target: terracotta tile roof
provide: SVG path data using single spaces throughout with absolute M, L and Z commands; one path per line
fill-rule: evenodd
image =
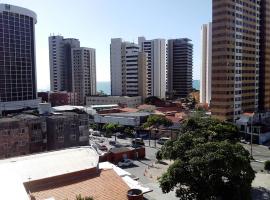
M 127 184 L 123 181 L 121 177 L 117 175 L 113 168 L 108 170 L 101 170 L 100 173 L 90 174 L 86 176 L 71 176 L 73 177 L 68 176 L 63 179 L 63 176 L 60 181 L 51 181 L 53 182 L 46 181 L 46 184 L 41 185 L 37 186 L 33 185 L 26 187 L 26 191 L 31 191 L 31 195 L 35 197 L 36 200 L 43 200 L 52 197 L 56 200 L 66 200 L 64 199 L 72 200 L 76 200 L 76 195 L 81 194 L 82 197 L 91 196 L 96 200 L 127 200 L 127 191 L 130 189 Z
M 140 109 L 125 107 L 127 108 L 123 108 L 119 109 L 120 111 L 125 112 L 138 112 L 139 110 Z

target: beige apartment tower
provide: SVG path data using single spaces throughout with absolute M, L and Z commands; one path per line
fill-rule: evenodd
M 260 50 L 260 33 L 261 3 L 260 1 L 242 0 L 213 0 L 213 13 L 212 36 L 212 86 L 211 109 L 212 115 L 220 119 L 234 121 L 244 112 L 256 112 L 259 108 L 259 96 Z
M 211 96 L 211 91 L 212 71 L 212 23 L 208 23 L 210 24 L 204 24 L 201 29 L 201 38 L 202 46 L 201 44 L 202 49 L 201 66 L 200 87 L 200 103 L 205 104 L 210 104 Z

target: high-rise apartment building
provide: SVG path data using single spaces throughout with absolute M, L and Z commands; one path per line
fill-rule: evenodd
M 229 120 L 235 120 L 244 112 L 254 112 L 258 111 L 259 105 L 259 82 L 260 66 L 266 70 L 267 68 L 262 57 L 260 62 L 260 55 L 262 48 L 260 45 L 260 29 L 267 31 L 266 25 L 260 26 L 260 22 L 264 21 L 267 15 L 263 14 L 265 10 L 263 4 L 269 4 L 268 1 L 244 0 L 222 0 L 213 0 L 212 48 L 212 86 L 211 109 L 212 114 L 220 119 Z M 267 88 L 266 90 L 262 90 L 262 93 L 268 96 Z M 267 35 L 261 31 L 262 36 L 267 38 Z M 265 88 L 265 83 L 261 82 L 263 88 Z M 263 96 L 262 102 L 266 100 Z
M 168 70 L 168 92 L 171 97 L 176 98 L 184 98 L 188 96 L 192 90 L 192 78 L 193 56 L 193 45 L 189 42 L 192 40 L 185 38 L 181 39 L 172 39 L 168 40 L 168 46 L 167 44 L 168 52 L 167 58 L 168 66 L 167 64 Z
M 200 91 L 200 103 L 206 104 L 210 105 L 211 95 L 211 90 L 212 70 L 212 23 L 208 23 L 210 24 L 204 24 L 201 29 L 201 34 L 202 50 L 201 48 L 202 54 L 201 66 Z
M 85 97 L 88 96 L 95 95 L 96 93 L 96 53 L 95 49 L 89 48 L 79 47 L 81 48 L 72 48 L 71 56 L 72 58 L 72 92 L 77 93 L 78 97 L 78 104 L 81 105 L 85 105 Z
M 141 69 L 146 67 L 146 59 L 142 52 L 139 51 L 139 47 L 137 44 L 123 41 L 121 38 L 114 38 L 116 39 L 111 39 L 110 52 L 111 63 L 110 67 L 111 71 L 111 94 L 114 96 L 143 96 L 139 91 L 139 76 L 141 72 Z
M 80 47 L 80 42 L 78 39 L 70 38 L 65 38 L 62 36 L 49 36 L 49 48 L 50 68 L 51 90 L 56 92 L 61 91 L 65 91 L 74 93 L 77 97 L 78 102 L 75 104 L 84 105 L 85 103 L 85 96 L 96 95 L 96 56 L 95 49 L 87 48 Z
M 270 1 L 268 0 L 261 0 L 260 9 L 260 62 L 259 89 L 259 110 L 262 111 L 270 111 Z
M 51 91 L 66 91 L 71 92 L 72 90 L 72 64 L 71 49 L 74 48 L 79 48 L 80 46 L 80 42 L 78 39 L 70 38 L 65 38 L 62 36 L 50 36 L 49 39 L 49 49 L 50 71 L 50 79 Z
M 157 96 L 157 97 L 165 99 L 166 95 L 166 41 L 165 39 L 161 39 L 147 40 L 143 37 L 139 37 L 138 39 L 138 43 L 140 47 L 140 51 L 147 53 L 147 95 L 150 96 Z
M 33 11 L 16 6 L 5 4 L 0 4 L 0 110 L 14 110 L 29 107 L 37 107 L 38 105 L 37 94 L 36 73 L 35 34 L 35 25 L 37 22 L 37 16 Z

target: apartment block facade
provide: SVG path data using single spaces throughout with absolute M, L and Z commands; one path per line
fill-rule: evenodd
M 218 0 L 213 0 L 213 13 L 212 42 L 212 87 L 211 110 L 213 115 L 218 118 L 224 120 L 230 120 L 234 121 L 239 118 L 241 113 L 246 112 L 255 112 L 259 111 L 259 90 L 262 94 L 267 96 L 267 90 L 262 89 L 266 85 L 260 81 L 264 77 L 260 77 L 260 69 L 266 69 L 267 65 L 262 56 L 260 63 L 260 54 L 262 54 L 263 46 L 260 45 L 260 40 L 266 41 L 268 39 L 259 35 L 267 36 L 261 30 L 267 31 L 263 22 L 267 17 L 263 14 L 265 5 L 268 5 L 268 1 L 234 0 L 226 0 L 222 1 Z M 266 98 L 262 97 L 261 101 L 263 105 Z M 259 84 L 262 84 L 261 90 Z M 266 57 L 268 56 L 263 53 Z
M 205 104 L 210 104 L 211 96 L 211 92 L 212 72 L 212 23 L 208 23 L 210 24 L 204 24 L 201 29 L 201 34 L 202 50 L 201 48 L 202 53 L 201 67 L 200 86 L 200 103 Z
M 140 49 L 141 52 L 145 52 L 147 55 L 147 75 L 146 79 L 147 94 L 149 96 L 156 96 L 160 98 L 165 99 L 166 95 L 166 40 L 164 39 L 160 39 L 146 40 L 145 37 L 138 37 L 138 42 Z
M 111 40 L 110 53 L 111 63 L 110 67 L 111 71 L 111 95 L 116 96 L 140 96 L 139 85 L 139 77 L 141 72 L 140 69 L 146 67 L 146 62 L 145 55 L 139 51 L 139 46 L 138 44 L 122 41 L 122 38 L 115 38 Z
M 85 105 L 85 97 L 88 95 L 96 95 L 96 54 L 95 49 L 90 48 L 80 47 L 80 42 L 78 39 L 70 38 L 65 38 L 62 36 L 49 36 L 49 47 L 50 69 L 51 91 L 58 92 L 67 91 L 65 92 L 77 94 L 78 99 L 76 104 L 81 105 Z
M 72 38 L 65 38 L 62 36 L 50 36 L 49 39 L 49 49 L 50 71 L 50 77 L 51 91 L 66 91 L 71 92 L 72 90 L 72 64 L 71 49 L 74 48 L 79 48 L 80 46 L 80 42 L 78 39 Z
M 76 146 L 80 146 L 87 145 L 89 144 L 88 115 L 85 113 L 80 113 L 82 114 L 71 112 L 65 112 L 60 115 L 56 115 L 50 116 L 47 119 L 47 149 L 49 150 L 53 150 L 71 147 Z
M 29 107 L 36 108 L 38 104 L 37 95 L 36 72 L 36 63 L 35 40 L 35 25 L 37 22 L 37 16 L 33 11 L 20 7 L 7 4 L 0 4 L 0 110 L 14 110 Z
M 193 57 L 193 46 L 190 41 L 192 40 L 185 38 L 183 39 L 172 39 L 168 40 L 168 59 L 167 57 L 168 66 L 167 64 L 168 70 L 168 94 L 173 98 L 184 98 L 188 96 L 192 90 L 192 79 Z
M 73 48 L 72 51 L 71 55 L 72 59 L 72 91 L 77 94 L 78 104 L 79 105 L 85 105 L 85 100 L 86 96 L 96 95 L 96 54 L 95 49 L 87 48 L 79 47 L 81 48 Z

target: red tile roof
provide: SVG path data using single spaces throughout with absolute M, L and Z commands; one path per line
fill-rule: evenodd
M 80 176 L 74 175 L 66 175 L 62 177 L 57 181 L 54 177 L 54 181 L 47 180 L 44 184 L 40 185 L 30 184 L 25 186 L 27 191 L 30 191 L 32 196 L 37 200 L 43 200 L 52 197 L 56 200 L 62 200 L 66 199 L 71 200 L 75 200 L 77 195 L 81 194 L 82 197 L 91 196 L 96 200 L 127 200 L 127 193 L 130 188 L 128 186 L 116 172 L 112 169 L 108 170 L 101 170 L 100 173 L 97 173 Z

